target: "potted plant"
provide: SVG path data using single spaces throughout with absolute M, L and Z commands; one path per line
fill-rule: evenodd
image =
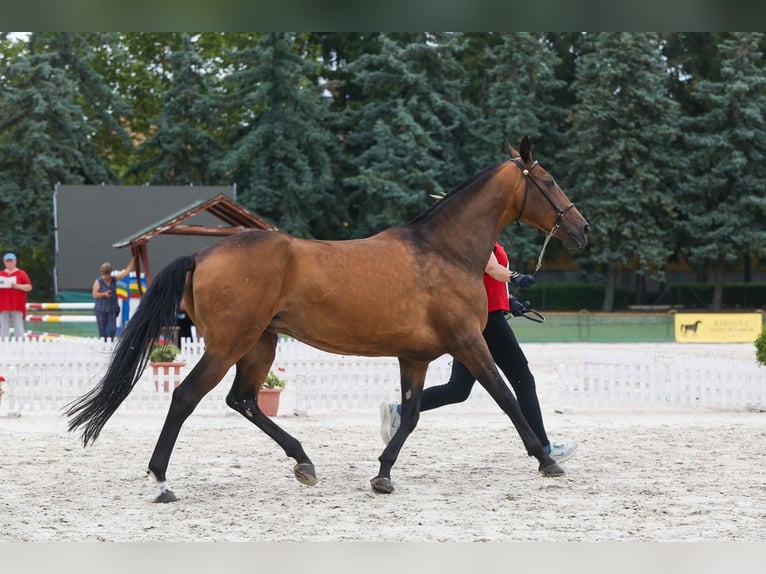
M 149 358 L 153 371 L 153 377 L 155 388 L 158 392 L 161 381 L 164 392 L 169 392 L 170 388 L 170 381 L 175 388 L 180 384 L 181 380 L 180 370 L 186 363 L 182 361 L 176 361 L 176 357 L 180 351 L 177 347 L 164 341 L 152 345 L 150 352 Z
M 280 395 L 285 386 L 286 382 L 283 376 L 285 372 L 284 368 L 278 367 L 276 371 L 270 370 L 259 391 L 257 400 L 258 406 L 262 412 L 268 416 L 276 416 L 278 410 Z

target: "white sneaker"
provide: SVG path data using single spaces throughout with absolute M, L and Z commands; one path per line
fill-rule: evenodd
M 398 403 L 389 403 L 383 402 L 380 406 L 380 412 L 381 424 L 380 431 L 384 444 L 388 444 L 400 425 L 400 415 L 398 412 Z
M 552 443 L 550 445 L 550 451 L 549 455 L 558 463 L 564 462 L 572 457 L 575 453 L 578 447 L 577 442 L 573 441 L 571 442 L 558 444 Z

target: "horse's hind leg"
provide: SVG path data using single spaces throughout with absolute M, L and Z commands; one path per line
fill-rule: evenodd
M 281 446 L 285 453 L 296 461 L 294 473 L 300 483 L 312 486 L 317 482 L 314 466 L 298 440 L 286 432 L 260 410 L 257 403 L 257 394 L 260 386 L 266 377 L 275 357 L 277 334 L 265 332 L 254 347 L 237 362 L 234 382 L 226 399 L 227 405 L 244 416 Z
M 205 352 L 202 357 L 182 383 L 173 392 L 170 406 L 162 429 L 149 463 L 148 471 L 158 483 L 159 491 L 154 502 L 172 502 L 177 500 L 166 480 L 166 472 L 172 452 L 182 425 L 203 397 L 219 383 L 231 365 L 218 359 Z
M 415 428 L 419 419 L 420 405 L 423 387 L 429 362 L 412 361 L 399 358 L 400 365 L 402 400 L 401 424 L 378 459 L 380 463 L 378 475 L 371 480 L 371 487 L 377 492 L 387 494 L 393 492 L 394 488 L 390 476 L 390 472 L 405 441 Z

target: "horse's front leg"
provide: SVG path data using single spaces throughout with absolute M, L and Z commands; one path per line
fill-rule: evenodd
M 539 472 L 546 476 L 560 476 L 566 473 L 545 451 L 541 442 L 532 429 L 525 418 L 515 397 L 499 373 L 492 357 L 483 338 L 481 338 L 474 344 L 454 353 L 455 357 L 467 367 L 496 402 L 509 417 L 520 436 L 528 454 L 535 457 L 539 463 Z
M 407 360 L 400 358 L 401 388 L 402 395 L 401 408 L 401 424 L 378 459 L 380 463 L 378 475 L 371 480 L 372 489 L 377 492 L 387 494 L 393 492 L 394 487 L 390 477 L 390 472 L 406 439 L 416 427 L 418 421 L 423 387 L 429 362 Z

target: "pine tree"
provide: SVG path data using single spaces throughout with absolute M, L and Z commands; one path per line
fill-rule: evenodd
M 567 133 L 569 144 L 564 154 L 567 164 L 565 189 L 575 190 L 578 207 L 591 224 L 591 243 L 581 258 L 587 266 L 595 266 L 606 272 L 607 286 L 602 310 L 611 312 L 618 271 L 626 269 L 661 278 L 667 259 L 672 251 L 672 229 L 676 204 L 673 192 L 679 188 L 674 175 L 684 169 L 674 151 L 678 135 L 679 105 L 668 96 L 668 78 L 658 35 L 649 33 L 598 33 L 587 35 L 577 69 L 577 78 L 573 85 L 577 98 L 574 118 Z
M 107 173 L 101 180 L 93 183 L 115 183 L 119 177 L 118 172 L 112 169 L 110 159 L 130 153 L 130 140 L 123 123 L 130 114 L 130 106 L 112 87 L 104 74 L 104 70 L 114 66 L 120 58 L 119 37 L 113 33 L 88 33 L 50 32 L 31 35 L 30 44 L 34 52 L 48 54 L 51 67 L 61 70 L 75 84 L 77 92 L 76 102 L 87 122 L 88 144 L 98 151 L 84 159 L 98 164 L 97 170 L 106 169 Z M 83 175 L 87 180 L 89 176 L 87 169 Z
M 753 255 L 766 255 L 766 197 L 762 185 L 766 172 L 766 78 L 761 49 L 765 36 L 760 33 L 734 33 L 719 44 L 721 68 L 719 80 L 704 79 L 694 83 L 691 94 L 703 112 L 684 123 L 685 143 L 689 146 L 692 169 L 684 198 L 683 225 L 686 238 L 683 251 L 695 265 L 710 265 L 714 278 L 713 310 L 721 310 L 724 276 L 728 265 Z
M 229 111 L 230 121 L 239 128 L 229 143 L 230 148 L 222 162 L 222 167 L 241 190 L 238 197 L 245 205 L 274 222 L 280 229 L 295 235 L 309 237 L 317 235 L 327 238 L 337 229 L 344 216 L 332 194 L 332 158 L 336 142 L 330 129 L 329 98 L 322 96 L 322 88 L 308 79 L 315 74 L 315 63 L 296 54 L 295 35 L 288 33 L 267 33 L 262 36 L 252 48 L 239 50 L 234 56 L 237 68 L 227 80 L 230 84 Z
M 3 85 L 3 96 L 0 100 L 0 207 L 5 223 L 0 228 L 0 242 L 25 254 L 25 267 L 34 274 L 36 288 L 45 293 L 52 293 L 54 248 L 53 241 L 53 191 L 57 183 L 76 184 L 94 184 L 110 181 L 110 175 L 106 162 L 92 137 L 98 130 L 83 111 L 83 84 L 73 72 L 74 65 L 62 58 L 62 51 L 50 50 L 45 41 L 51 40 L 34 33 L 30 38 L 28 53 L 12 60 L 0 74 Z
M 128 175 L 143 173 L 143 180 L 152 184 L 171 185 L 215 185 L 218 181 L 218 177 L 213 167 L 221 153 L 221 147 L 213 136 L 218 126 L 219 117 L 214 99 L 210 96 L 207 79 L 203 70 L 204 62 L 196 49 L 194 41 L 188 34 L 182 34 L 180 48 L 171 53 L 168 59 L 171 82 L 165 94 L 165 101 L 153 135 L 139 146 L 138 157 L 144 158 L 131 169 Z
M 500 43 L 487 51 L 486 70 L 487 101 L 479 131 L 484 149 L 498 152 L 494 155 L 485 157 L 486 166 L 506 154 L 505 142 L 517 147 L 523 136 L 529 136 L 534 146 L 535 157 L 556 176 L 555 162 L 551 161 L 559 145 L 561 127 L 564 123 L 566 111 L 555 104 L 554 97 L 564 84 L 554 76 L 554 69 L 558 62 L 558 58 L 540 34 L 526 33 L 509 33 L 500 35 Z M 515 269 L 524 270 L 524 262 L 535 262 L 541 246 L 540 232 L 527 226 L 514 226 L 503 233 L 503 242 Z
M 349 190 L 349 203 L 356 236 L 369 235 L 391 225 L 408 221 L 426 209 L 433 200 L 429 195 L 442 195 L 468 178 L 471 159 L 467 152 L 471 121 L 477 113 L 461 99 L 462 69 L 456 57 L 459 48 L 459 36 L 447 34 L 434 36 L 422 35 L 414 42 L 398 42 L 393 37 L 381 36 L 381 52 L 364 55 L 347 66 L 360 101 L 351 103 L 344 122 L 345 149 L 357 171 L 344 179 L 344 187 Z

